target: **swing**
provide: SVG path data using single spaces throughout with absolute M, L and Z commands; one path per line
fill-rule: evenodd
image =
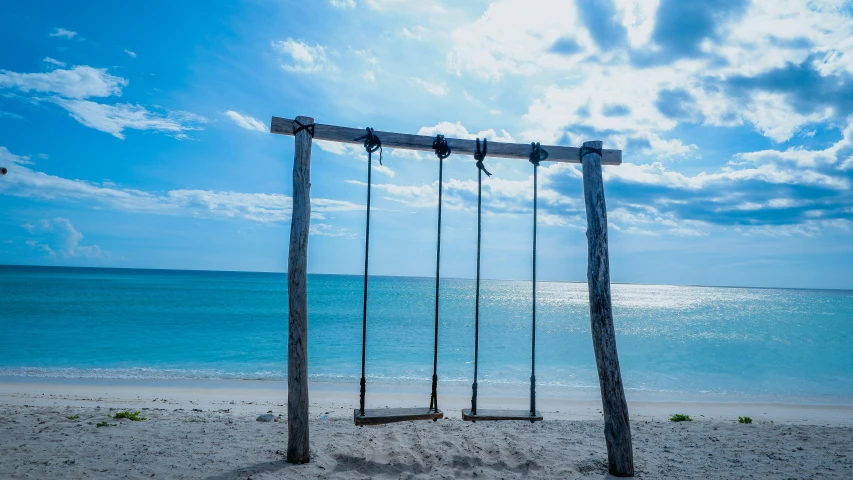
M 356 426 L 385 424 L 405 421 L 428 420 L 436 421 L 444 416 L 442 411 L 438 409 L 437 390 L 437 363 L 438 349 L 440 260 L 443 160 L 450 156 L 451 150 L 443 136 L 439 134 L 432 145 L 439 160 L 437 247 L 436 262 L 435 309 L 432 390 L 429 407 L 401 408 L 365 409 L 366 380 L 365 373 L 367 321 L 368 275 L 371 188 L 372 153 L 378 150 L 380 154 L 380 166 L 382 153 L 380 140 L 374 133 L 373 129 L 368 128 L 367 133 L 354 140 L 364 140 L 364 146 L 368 154 L 367 203 L 363 306 L 363 324 L 360 393 L 359 408 L 354 409 L 354 422 Z
M 540 162 L 548 158 L 548 152 L 542 149 L 538 143 L 531 144 L 532 150 L 529 159 L 534 168 L 533 261 L 533 293 L 530 390 L 530 410 L 477 409 L 477 404 L 479 337 L 479 309 L 480 273 L 482 172 L 492 176 L 485 168 L 483 164 L 487 148 L 487 141 L 483 139 L 483 149 L 480 151 L 480 142 L 477 138 L 474 157 L 477 161 L 478 173 L 478 204 L 477 217 L 478 225 L 475 300 L 475 338 L 474 361 L 474 381 L 472 385 L 472 394 L 471 409 L 462 410 L 462 419 L 466 421 L 488 421 L 517 420 L 534 422 L 543 420 L 541 413 L 536 409 L 535 400 L 535 363 L 536 321 L 536 257 L 537 181 L 537 170 Z

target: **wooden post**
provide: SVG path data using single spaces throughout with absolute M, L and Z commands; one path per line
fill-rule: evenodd
M 310 197 L 310 162 L 312 143 L 312 135 L 306 130 L 301 130 L 295 137 L 293 174 L 292 211 L 288 266 L 289 335 L 288 342 L 288 436 L 287 461 L 291 463 L 305 463 L 309 461 L 309 430 L 308 361 L 307 256 L 311 212 Z M 313 118 L 300 116 L 295 119 L 304 125 L 313 124 Z
M 588 261 L 588 282 L 592 337 L 602 397 L 605 427 L 604 431 L 608 453 L 609 473 L 615 476 L 634 477 L 633 452 L 627 404 L 624 392 L 618 358 L 612 312 L 609 267 L 607 217 L 602 175 L 601 156 L 596 151 L 582 155 L 583 184 L 587 217 Z M 588 149 L 601 149 L 602 141 L 592 141 L 583 143 L 582 154 Z

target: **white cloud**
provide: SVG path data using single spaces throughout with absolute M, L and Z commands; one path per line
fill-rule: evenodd
M 531 104 L 525 119 L 531 126 L 520 135 L 526 140 L 555 141 L 567 134 L 572 142 L 590 130 L 608 132 L 607 145 L 625 145 L 630 140 L 650 140 L 650 133 L 661 137 L 682 121 L 715 126 L 738 126 L 749 123 L 761 134 L 777 142 L 788 140 L 805 126 L 831 118 L 837 112 L 828 109 L 806 114 L 793 107 L 794 98 L 758 89 L 743 98 L 735 98 L 719 86 L 735 75 L 748 78 L 812 59 L 812 65 L 824 76 L 853 72 L 853 24 L 850 20 L 849 2 L 841 0 L 754 0 L 742 17 L 719 23 L 720 33 L 704 41 L 705 56 L 668 59 L 661 57 L 663 64 L 638 67 L 632 60 L 635 53 L 652 57 L 663 48 L 652 41 L 659 0 L 614 0 L 616 21 L 626 28 L 628 42 L 611 50 L 601 50 L 580 21 L 575 2 L 555 2 L 547 0 L 495 0 L 478 19 L 454 29 L 447 66 L 454 72 L 495 80 L 507 75 L 517 76 L 522 88 L 542 89 L 542 82 L 552 83 Z M 690 110 L 678 121 L 658 112 L 659 95 L 664 91 L 685 92 L 693 98 L 672 107 Z M 607 115 L 607 104 L 624 105 L 630 112 L 622 115 Z
M 697 190 L 714 183 L 738 181 L 756 180 L 772 184 L 794 184 L 820 186 L 840 191 L 851 188 L 850 181 L 845 178 L 835 177 L 822 173 L 800 169 L 781 169 L 773 164 L 766 164 L 751 168 L 738 169 L 724 168 L 721 172 L 709 174 L 705 172 L 692 176 L 687 176 L 679 172 L 667 170 L 661 163 L 656 162 L 650 165 L 638 165 L 630 163 L 624 163 L 617 168 L 606 169 L 603 173 L 605 180 L 618 179 L 630 182 L 652 185 L 658 185 L 673 188 Z
M 424 39 L 424 35 L 426 31 L 424 27 L 420 26 L 416 26 L 410 29 L 406 27 L 402 27 L 401 32 L 402 35 L 407 38 L 420 41 Z
M 561 37 L 577 43 L 580 53 L 594 48 L 594 44 L 580 23 L 574 2 L 545 0 L 500 0 L 491 3 L 481 17 L 471 24 L 459 27 L 452 32 L 453 47 L 448 55 L 449 68 L 459 74 L 466 72 L 488 79 L 499 79 L 505 74 L 526 75 L 539 75 L 543 70 L 567 70 L 577 65 L 583 55 L 561 55 L 550 50 Z M 573 32 L 571 37 L 563 37 L 565 32 Z
M 27 240 L 26 244 L 43 252 L 53 258 L 60 256 L 64 258 L 84 257 L 89 258 L 109 258 L 109 253 L 94 245 L 85 246 L 80 244 L 84 236 L 72 224 L 67 218 L 55 218 L 51 220 L 44 219 L 34 224 L 26 224 L 21 226 L 31 234 L 38 236 L 38 240 L 34 239 Z
M 227 110 L 224 114 L 232 120 L 239 126 L 248 130 L 252 130 L 264 133 L 268 133 L 270 131 L 264 123 L 253 117 L 241 114 L 232 110 Z
M 23 119 L 24 117 L 15 113 L 0 110 L 0 118 L 4 117 L 18 119 Z
M 59 69 L 44 73 L 19 73 L 6 70 L 0 70 L 0 88 L 14 88 L 24 92 L 52 93 L 63 97 L 80 99 L 91 97 L 121 96 L 123 86 L 127 86 L 128 81 L 120 77 L 111 75 L 104 69 L 98 69 L 87 66 L 76 66 L 71 69 Z
M 310 226 L 310 234 L 316 236 L 341 237 L 356 238 L 356 235 L 348 229 L 344 228 L 338 228 L 328 224 L 313 222 Z
M 137 56 L 138 55 L 134 52 L 127 49 L 125 49 L 122 51 L 132 58 L 136 58 Z
M 54 37 L 60 37 L 70 39 L 74 38 L 77 34 L 77 32 L 72 31 L 62 28 L 57 27 L 53 32 L 48 35 Z
M 335 7 L 345 9 L 349 8 L 351 9 L 356 7 L 356 3 L 355 0 L 329 0 L 330 4 Z
M 21 156 L 13 154 L 4 146 L 0 146 L 0 162 L 2 162 L 3 166 L 7 166 L 7 162 L 12 164 L 21 165 L 32 165 L 33 163 L 28 156 Z
M 758 92 L 753 95 L 751 104 L 747 105 L 742 115 L 746 120 L 750 121 L 761 134 L 777 142 L 783 142 L 788 140 L 806 124 L 824 121 L 831 116 L 831 108 L 821 113 L 814 113 L 810 115 L 801 115 L 788 103 L 783 95 L 764 92 Z
M 52 101 L 68 111 L 73 118 L 84 125 L 110 134 L 120 139 L 126 138 L 122 132 L 126 129 L 151 130 L 168 133 L 179 139 L 187 137 L 186 132 L 201 129 L 199 125 L 206 122 L 205 118 L 188 112 L 178 111 L 168 111 L 164 114 L 153 112 L 140 105 L 126 104 L 107 105 L 85 100 L 71 100 L 52 97 Z
M 638 235 L 650 235 L 654 236 L 664 233 L 672 235 L 689 237 L 708 236 L 711 225 L 700 221 L 679 219 L 670 213 L 663 212 L 654 207 L 645 205 L 631 205 L 624 207 L 618 207 L 608 211 L 608 223 L 616 230 L 627 234 Z
M 365 0 L 365 3 L 372 9 L 378 11 L 388 11 L 393 10 L 405 12 L 410 12 L 414 11 L 420 13 L 424 12 L 437 13 L 444 13 L 446 10 L 440 0 L 421 0 L 414 2 L 407 0 Z
M 629 44 L 634 48 L 638 48 L 648 43 L 655 26 L 655 15 L 659 5 L 659 0 L 614 0 L 614 6 L 622 15 L 621 23 L 626 28 Z
M 332 62 L 328 59 L 326 47 L 316 44 L 312 46 L 302 41 L 296 41 L 289 37 L 286 41 L 272 41 L 271 44 L 274 50 L 281 54 L 288 56 L 291 62 L 281 65 L 285 70 L 294 73 L 314 73 L 334 71 L 336 68 Z
M 845 163 L 850 163 L 853 156 L 842 158 L 843 153 L 853 147 L 853 120 L 851 120 L 843 130 L 841 139 L 827 148 L 819 150 L 808 150 L 801 146 L 790 147 L 783 151 L 770 149 L 760 151 L 740 153 L 735 157 L 758 164 L 779 161 L 793 164 L 801 168 L 812 168 L 838 165 L 843 171 Z
M 439 96 L 443 96 L 447 95 L 447 87 L 444 85 L 426 81 L 422 79 L 416 77 L 412 77 L 412 81 L 424 90 L 433 95 Z
M 60 61 L 52 58 L 50 57 L 46 57 L 42 60 L 46 63 L 60 67 L 65 67 L 66 63 Z
M 502 128 L 499 135 L 494 129 L 483 130 L 476 133 L 471 133 L 459 122 L 454 123 L 445 121 L 437 124 L 431 127 L 424 126 L 419 129 L 418 135 L 434 136 L 440 134 L 453 138 L 470 139 L 481 138 L 485 138 L 489 140 L 501 142 L 514 143 L 515 139 L 505 130 Z
M 320 140 L 316 140 L 312 143 L 324 151 L 338 155 L 348 156 L 359 160 L 366 163 L 368 157 L 363 147 L 360 145 Z M 373 154 L 374 163 L 372 168 L 374 172 L 381 173 L 390 177 L 394 177 L 395 173 L 391 168 L 378 162 L 379 158 L 379 153 Z M 387 155 L 394 155 L 394 149 L 383 149 L 383 157 Z
M 289 221 L 291 209 L 291 197 L 281 194 L 251 193 L 190 189 L 172 190 L 162 194 L 122 187 L 109 182 L 98 183 L 64 178 L 33 170 L 27 166 L 28 158 L 12 154 L 4 147 L 0 147 L 0 162 L 10 161 L 9 173 L 0 184 L 0 195 L 55 201 L 85 202 L 99 208 L 107 208 L 128 212 L 213 218 L 239 219 L 265 223 Z M 312 197 L 312 219 L 323 220 L 327 212 L 338 212 L 363 211 L 365 206 L 346 201 Z

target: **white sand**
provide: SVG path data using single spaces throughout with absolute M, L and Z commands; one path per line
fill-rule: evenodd
M 351 423 L 352 408 L 357 396 L 337 385 L 312 385 L 312 463 L 295 467 L 282 461 L 287 435 L 284 385 L 269 382 L 212 382 L 98 381 L 10 378 L 0 380 L 0 478 L 208 478 L 213 479 L 326 478 L 604 478 L 606 471 L 606 455 L 599 403 L 590 398 L 540 400 L 539 407 L 547 419 L 541 423 L 466 423 L 459 420 L 459 410 L 469 402 L 461 392 L 440 397 L 446 420 L 359 428 Z M 764 403 L 630 401 L 637 478 L 853 478 L 853 406 L 778 405 Z M 372 388 L 371 406 L 411 406 L 423 403 L 421 396 L 401 395 L 388 388 Z M 525 407 L 524 398 L 481 399 L 481 407 Z M 110 410 L 141 410 L 148 420 L 137 422 L 109 418 Z M 665 419 L 676 411 L 692 415 L 694 422 L 671 423 Z M 256 416 L 271 410 L 280 422 L 256 422 Z M 733 421 L 740 415 L 750 415 L 756 423 L 744 426 Z M 114 426 L 95 427 L 103 420 Z

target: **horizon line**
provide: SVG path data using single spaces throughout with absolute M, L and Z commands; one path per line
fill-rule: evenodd
M 108 267 L 86 266 L 48 265 L 16 264 L 0 264 L 0 268 L 11 267 L 44 268 L 77 269 L 108 270 L 130 270 L 174 272 L 219 273 L 274 274 L 286 275 L 287 271 L 219 270 L 189 269 L 139 267 Z M 843 288 L 788 287 L 741 286 L 735 285 L 715 285 L 659 283 L 623 282 L 611 282 L 611 284 L 622 285 L 658 286 L 710 288 L 766 289 L 777 290 L 808 290 L 846 292 L 853 292 L 853 289 Z M 434 279 L 434 276 L 399 275 L 368 275 L 372 277 L 408 278 L 423 279 Z M 363 276 L 363 273 L 317 273 L 308 272 L 308 275 L 351 276 Z M 582 284 L 588 282 L 581 280 L 537 280 L 537 283 L 543 282 L 554 283 L 577 283 Z M 530 282 L 530 279 L 485 278 L 482 280 L 499 281 L 504 282 L 517 281 Z M 441 277 L 442 279 L 459 280 L 474 280 L 474 278 L 460 277 Z

